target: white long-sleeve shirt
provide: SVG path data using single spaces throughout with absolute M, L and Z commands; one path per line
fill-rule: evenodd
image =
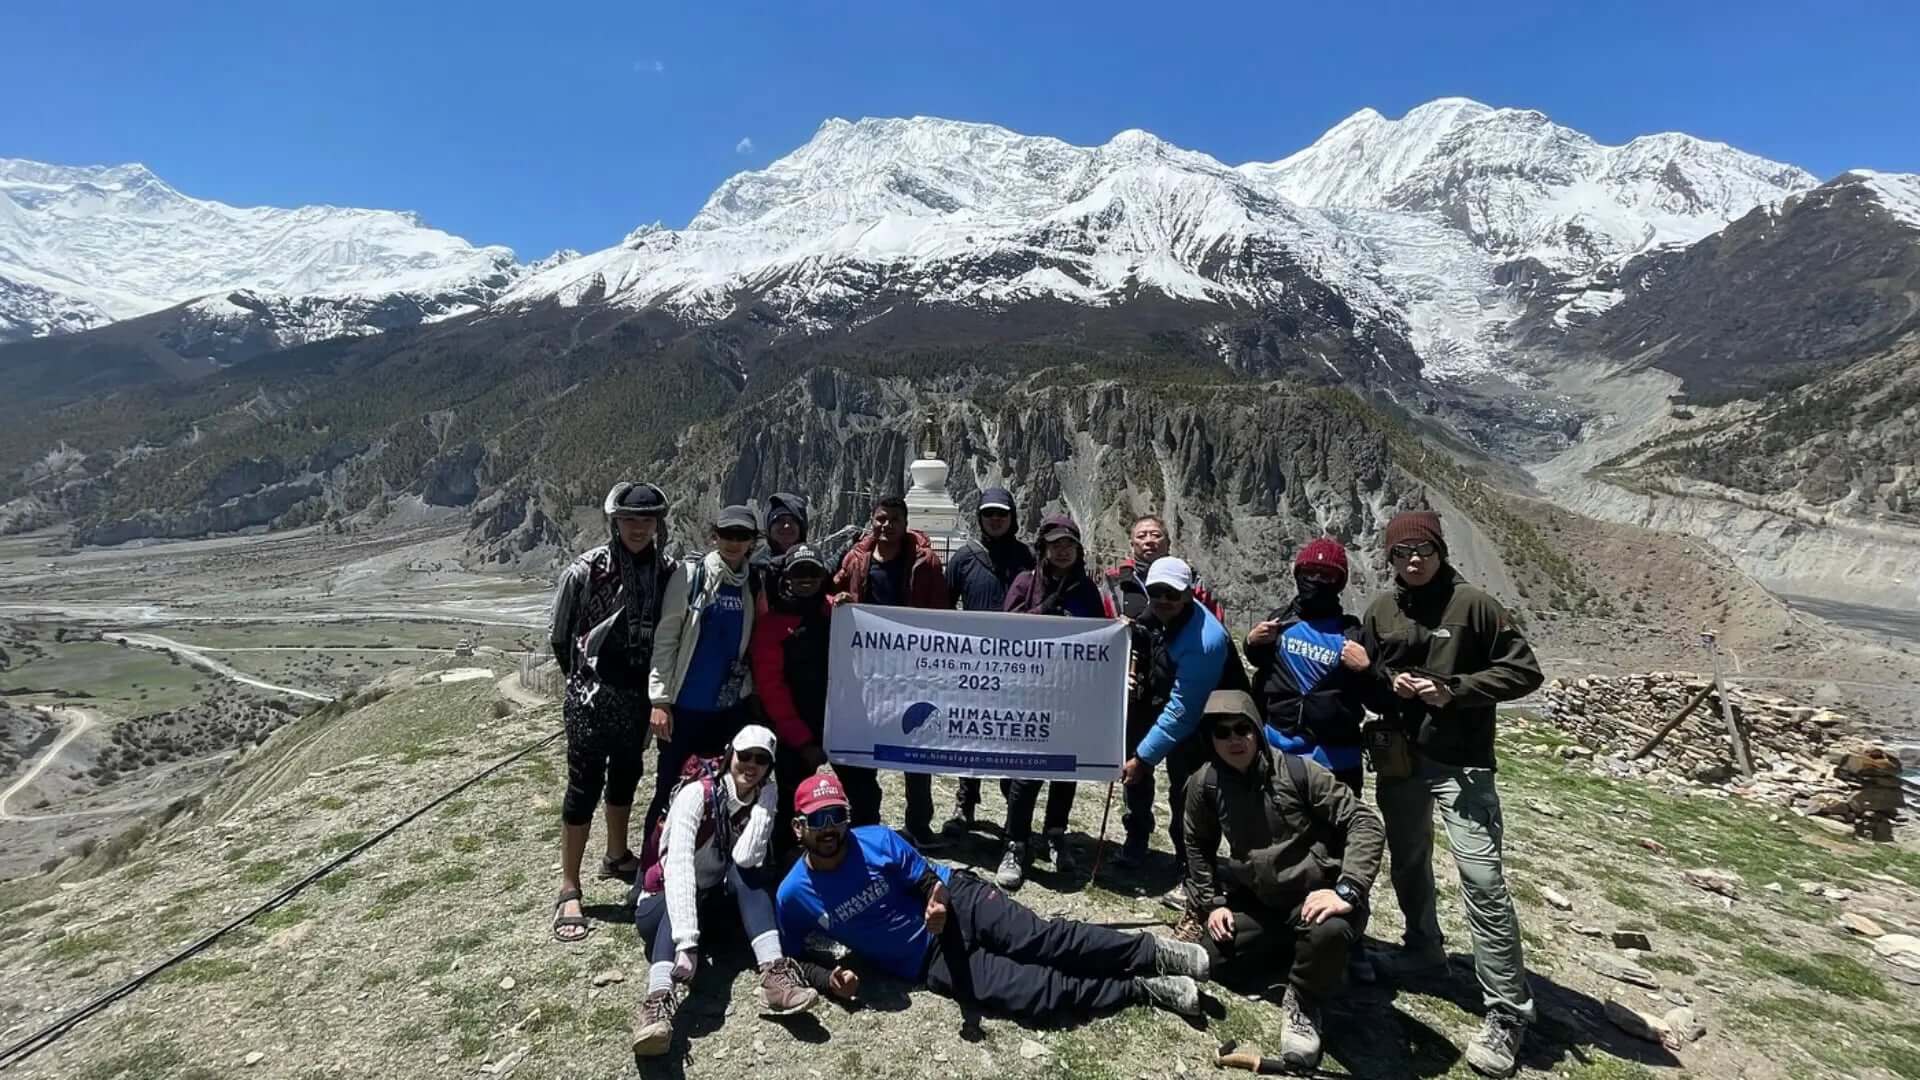
M 670 805 L 663 837 L 664 891 L 677 951 L 690 951 L 699 944 L 698 894 L 723 882 L 729 862 L 742 868 L 756 868 L 766 861 L 774 825 L 776 791 L 770 777 L 760 788 L 744 825 L 732 841 L 731 858 L 717 843 L 727 832 L 727 822 L 718 821 L 704 843 L 700 843 L 699 830 L 707 811 L 703 784 L 689 783 L 682 787 Z M 723 775 L 714 781 L 722 793 L 723 812 L 730 821 L 746 804 L 739 799 L 732 775 Z

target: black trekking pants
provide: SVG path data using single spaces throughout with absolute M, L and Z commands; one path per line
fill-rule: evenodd
M 1226 906 L 1233 914 L 1234 934 L 1226 943 L 1214 940 L 1210 930 L 1202 937 L 1216 971 L 1231 975 L 1237 971 L 1262 976 L 1273 970 L 1273 961 L 1291 948 L 1288 984 L 1303 994 L 1323 998 L 1342 989 L 1347 974 L 1349 954 L 1364 932 L 1368 912 L 1363 905 L 1346 916 L 1330 917 L 1317 925 L 1301 921 L 1301 903 L 1293 903 L 1286 911 L 1264 904 L 1250 893 L 1235 888 L 1226 896 Z
M 1152 935 L 1130 934 L 1064 918 L 1043 919 L 989 884 L 965 872 L 955 872 L 949 881 L 950 907 L 946 925 L 930 953 L 926 979 L 930 988 L 963 1004 L 975 1004 L 1022 1017 L 1041 1017 L 1064 1012 L 1105 1011 L 1140 1000 L 1136 978 L 1154 973 L 1155 944 Z
M 618 687 L 577 675 L 567 682 L 563 704 L 563 722 L 566 739 L 567 781 L 562 804 L 563 824 L 581 827 L 590 823 L 595 806 L 602 798 L 609 807 L 631 807 L 643 772 L 650 708 L 647 690 Z
M 1073 781 L 1045 781 L 1030 779 L 1016 779 L 1009 783 L 1006 835 L 1009 842 L 1025 842 L 1031 839 L 1034 813 L 1043 787 L 1047 794 L 1047 803 L 1042 827 L 1048 832 L 1064 832 L 1068 824 L 1077 786 Z
M 752 717 L 745 705 L 737 705 L 729 709 L 718 711 L 700 711 L 676 708 L 673 717 L 673 739 L 659 743 L 655 790 L 645 818 L 647 827 L 666 813 L 671 796 L 680 779 L 681 771 L 688 759 L 695 756 L 708 757 L 720 754 Z

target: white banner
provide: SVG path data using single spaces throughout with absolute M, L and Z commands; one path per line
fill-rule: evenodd
M 1128 631 L 1115 620 L 843 604 L 832 615 L 828 702 L 824 739 L 827 756 L 835 763 L 950 775 L 1103 781 L 1117 779 L 1124 752 Z

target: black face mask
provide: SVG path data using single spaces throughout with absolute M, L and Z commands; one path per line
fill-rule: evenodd
M 1304 578 L 1296 577 L 1297 596 L 1295 605 L 1302 614 L 1312 616 L 1334 613 L 1340 609 L 1340 588 Z

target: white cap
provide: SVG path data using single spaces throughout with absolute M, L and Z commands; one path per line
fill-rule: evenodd
M 736 752 L 747 749 L 755 749 L 763 751 L 770 757 L 775 754 L 776 738 L 773 732 L 763 725 L 747 725 L 732 739 L 732 749 Z
M 1191 591 L 1193 581 L 1193 572 L 1189 564 L 1182 559 L 1171 556 L 1164 556 L 1151 563 L 1144 587 L 1149 589 L 1156 585 L 1169 585 L 1183 592 Z

